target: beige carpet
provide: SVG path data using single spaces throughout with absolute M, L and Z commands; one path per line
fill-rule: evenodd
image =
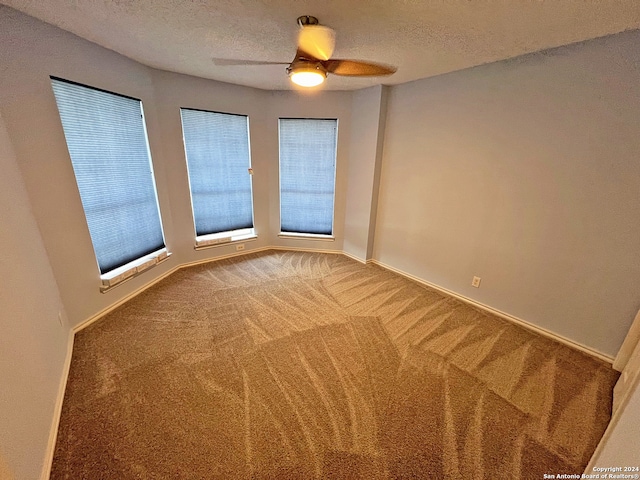
M 180 270 L 77 335 L 52 470 L 52 479 L 394 479 L 398 478 L 473 479 L 542 479 L 544 473 L 582 473 L 609 420 L 612 390 L 617 374 L 602 362 L 374 266 L 364 266 L 341 255 L 271 251 Z

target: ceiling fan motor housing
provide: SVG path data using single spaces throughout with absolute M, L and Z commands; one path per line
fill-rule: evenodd
M 310 25 L 318 25 L 319 23 L 318 19 L 316 17 L 312 16 L 304 15 L 306 16 L 301 16 L 297 18 L 297 22 L 300 27 L 302 27 Z
M 321 74 L 326 78 L 327 74 L 327 71 L 321 62 L 314 61 L 310 61 L 303 59 L 297 59 L 286 68 L 287 74 L 290 75 L 293 73 L 301 71 L 315 71 Z

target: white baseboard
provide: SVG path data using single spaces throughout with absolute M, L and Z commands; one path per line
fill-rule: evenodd
M 90 325 L 133 298 L 170 275 L 182 267 L 182 265 L 178 265 L 142 286 L 98 312 L 72 328 L 73 334 L 77 333 Z
M 356 256 L 349 253 L 342 251 L 344 252 L 340 252 L 345 256 L 362 264 L 366 264 L 365 265 L 371 261 L 369 260 L 362 259 Z
M 272 247 L 260 247 L 255 249 L 239 251 L 224 255 L 218 256 L 214 258 L 210 258 L 198 260 L 181 264 L 176 267 L 175 270 L 181 269 L 203 264 L 211 263 L 222 260 L 230 258 L 237 257 L 260 252 L 272 249 Z
M 494 315 L 512 322 L 541 335 L 583 352 L 613 365 L 614 358 L 603 353 L 569 339 L 563 336 L 517 317 L 484 304 L 445 288 L 414 276 L 401 270 L 373 259 L 366 263 L 371 263 L 410 279 L 418 283 L 434 289 Z
M 67 350 L 61 378 L 55 403 L 53 417 L 46 452 L 41 474 L 40 476 L 41 480 L 48 480 L 50 476 L 54 455 L 58 431 L 67 382 L 70 371 L 71 361 L 73 352 L 74 336 L 74 332 L 70 331 L 68 336 L 67 345 Z

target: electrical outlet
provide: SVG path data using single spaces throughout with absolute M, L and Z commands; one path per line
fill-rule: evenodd
M 243 244 L 239 244 L 237 245 L 236 246 L 236 251 L 241 251 L 245 249 L 245 245 Z
M 481 278 L 476 276 L 474 276 L 471 285 L 476 288 L 479 288 L 480 286 Z

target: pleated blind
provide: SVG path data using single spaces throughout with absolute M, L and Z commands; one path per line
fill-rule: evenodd
M 250 164 L 248 120 L 247 116 L 186 109 L 182 108 L 181 112 L 185 147 L 195 226 L 197 236 L 253 227 L 253 219 L 251 177 L 248 171 Z
M 288 119 L 280 118 L 279 123 L 280 174 L 280 204 L 281 232 L 332 235 L 333 222 L 337 129 L 337 119 Z
M 103 274 L 164 247 L 164 241 L 141 104 L 139 100 L 52 78 L 52 85 L 58 107 L 69 152 L 100 271 Z

